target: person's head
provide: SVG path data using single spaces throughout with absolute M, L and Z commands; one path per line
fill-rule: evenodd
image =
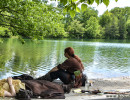
M 70 57 L 74 57 L 74 49 L 71 47 L 67 47 L 64 51 L 65 58 L 66 56 L 67 58 Z
M 80 59 L 77 55 L 74 54 L 74 49 L 71 47 L 67 47 L 66 49 L 65 47 L 64 53 L 65 57 L 70 58 L 68 57 L 72 57 L 76 59 L 77 59 L 78 62 L 82 64 L 81 65 L 82 69 L 84 69 L 84 67 Z

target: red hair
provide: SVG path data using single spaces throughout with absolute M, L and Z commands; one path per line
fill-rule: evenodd
M 80 59 L 77 55 L 74 54 L 74 49 L 72 47 L 68 47 L 63 51 L 66 53 L 70 56 L 74 58 L 80 63 L 81 63 L 81 67 L 84 71 L 84 67 Z

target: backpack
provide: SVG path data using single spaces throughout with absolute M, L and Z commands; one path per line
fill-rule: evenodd
M 17 92 L 15 98 L 19 100 L 31 100 L 31 97 L 33 97 L 33 92 L 28 90 L 20 89 L 18 93 Z
M 85 84 L 87 81 L 87 77 L 84 73 L 82 76 L 82 86 L 85 86 Z

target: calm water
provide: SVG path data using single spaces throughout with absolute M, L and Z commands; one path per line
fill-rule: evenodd
M 130 76 L 130 41 L 102 41 L 104 40 L 98 41 L 90 41 L 92 40 L 86 41 L 79 41 L 59 40 L 43 40 L 35 42 L 27 39 L 25 44 L 21 44 L 19 40 L 15 39 L 5 39 L 3 43 L 0 43 L 0 79 L 6 78 L 9 76 L 19 75 L 24 74 L 29 74 L 35 77 L 38 77 L 45 74 L 46 73 L 52 68 L 57 65 L 61 63 L 66 59 L 64 56 L 64 48 L 68 47 L 69 46 L 73 47 L 75 51 L 75 54 L 79 56 L 81 59 L 85 67 L 85 69 L 84 73 L 90 78 L 104 78 L 115 77 L 126 76 Z

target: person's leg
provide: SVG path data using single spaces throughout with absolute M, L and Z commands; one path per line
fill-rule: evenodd
M 14 87 L 12 83 L 12 79 L 13 78 L 9 77 L 7 79 L 8 85 L 9 83 L 10 92 L 6 91 L 4 91 L 4 96 L 15 96 L 16 94 Z
M 47 74 L 58 70 L 57 66 L 53 68 L 47 73 Z
M 38 80 L 42 80 L 53 81 L 50 76 L 50 73 L 53 72 L 57 71 L 58 69 L 59 68 L 55 67 L 53 68 L 46 74 L 45 75 L 35 79 Z
M 50 76 L 52 80 L 59 78 L 64 84 L 68 84 L 71 83 L 71 75 L 67 72 L 63 70 L 58 70 L 53 72 L 52 73 L 51 71 Z
M 72 75 L 66 71 L 62 70 L 57 70 L 59 71 L 51 72 L 50 75 L 52 79 L 57 79 L 58 78 L 64 83 L 60 85 L 62 86 L 65 93 L 69 93 L 72 88 L 74 87 L 74 83 L 72 82 L 74 82 L 74 78 L 72 76 L 74 75 Z

